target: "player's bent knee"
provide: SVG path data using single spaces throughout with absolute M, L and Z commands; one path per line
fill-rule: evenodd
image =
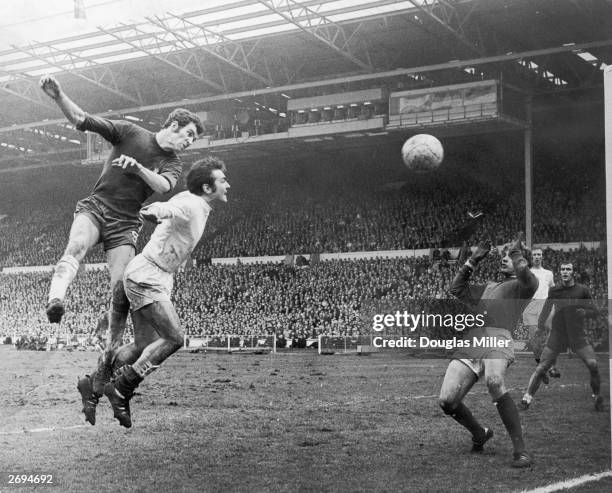
M 179 335 L 173 336 L 170 340 L 171 344 L 172 342 L 173 350 L 175 351 L 183 347 L 184 342 L 184 338 L 182 334 L 177 334 Z
M 151 341 L 147 339 L 142 340 L 138 338 L 136 338 L 134 343 L 137 350 L 141 352 L 149 345 L 152 341 Z
M 64 256 L 72 256 L 80 262 L 85 256 L 87 252 L 88 247 L 85 241 L 81 238 L 77 239 L 69 240 L 64 253 Z
M 539 363 L 534 371 L 535 374 L 539 377 L 541 377 L 546 374 L 548 368 L 546 368 L 546 364 L 542 363 Z
M 502 395 L 504 388 L 504 378 L 500 375 L 489 375 L 485 377 L 485 382 L 487 386 L 488 390 L 491 395 Z
M 457 403 L 454 401 L 449 399 L 441 398 L 440 398 L 438 403 L 443 412 L 447 415 L 452 415 L 455 411 L 457 407 Z
M 129 313 L 130 303 L 125 292 L 124 287 L 122 281 L 117 281 L 114 285 L 113 289 L 112 298 L 112 302 L 113 310 L 119 313 Z
M 135 343 L 131 343 L 131 344 L 123 346 L 116 352 L 112 360 L 112 367 L 114 371 L 126 365 L 134 363 L 138 358 L 142 352 L 142 349 L 139 349 Z

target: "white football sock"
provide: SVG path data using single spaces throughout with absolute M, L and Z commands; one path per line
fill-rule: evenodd
M 55 298 L 57 298 L 63 301 L 65 297 L 68 287 L 76 275 L 79 266 L 79 262 L 72 255 L 68 255 L 61 258 L 56 267 L 51 281 L 51 285 L 49 293 L 49 301 Z

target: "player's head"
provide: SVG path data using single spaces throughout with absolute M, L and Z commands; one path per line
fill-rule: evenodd
M 208 201 L 217 200 L 227 202 L 227 191 L 231 185 L 226 181 L 225 173 L 226 169 L 223 161 L 213 156 L 209 156 L 194 162 L 186 177 L 187 187 L 190 192 L 205 197 Z
M 510 276 L 515 275 L 515 271 L 514 264 L 510 256 L 511 248 L 505 248 L 502 256 L 500 268 L 500 272 L 506 276 Z M 527 264 L 530 268 L 532 264 L 531 257 L 531 252 L 526 248 L 521 248 L 521 253 L 527 262 Z
M 572 262 L 562 262 L 560 266 L 560 272 L 561 278 L 563 282 L 571 282 L 574 278 L 574 267 Z
M 511 258 L 509 255 L 508 250 L 506 250 L 503 255 L 501 260 L 500 271 L 503 275 L 510 276 L 515 274 L 514 266 Z
M 194 113 L 186 109 L 182 108 L 177 108 L 170 113 L 162 127 L 167 128 L 171 126 L 173 122 L 177 123 L 178 127 L 186 127 L 189 123 L 193 123 L 198 135 L 204 132 L 204 128 L 201 119 Z
M 541 248 L 534 248 L 531 252 L 532 261 L 534 266 L 537 267 L 541 267 L 542 263 L 542 261 L 543 253 Z
M 179 152 L 184 150 L 191 145 L 204 130 L 203 125 L 200 119 L 197 115 L 186 109 L 182 108 L 177 108 L 170 113 L 163 125 L 162 132 L 166 129 L 163 148 L 167 148 Z

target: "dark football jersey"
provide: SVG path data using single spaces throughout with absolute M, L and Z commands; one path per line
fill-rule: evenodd
M 92 194 L 106 206 L 121 216 L 130 219 L 137 219 L 139 211 L 146 200 L 154 192 L 142 178 L 119 167 L 110 165 L 112 161 L 123 154 L 133 158 L 146 168 L 160 174 L 168 180 L 171 190 L 175 186 L 182 169 L 182 164 L 175 152 L 162 149 L 156 141 L 155 134 L 132 123 L 125 121 L 110 120 L 96 116 L 86 115 L 85 119 L 77 128 L 82 131 L 91 131 L 99 134 L 113 146 L 109 157 L 105 164 L 101 175 L 94 186 Z

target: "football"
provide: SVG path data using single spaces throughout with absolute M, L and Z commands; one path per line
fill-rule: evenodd
M 426 172 L 436 169 L 442 162 L 444 155 L 443 147 L 440 141 L 434 136 L 427 134 L 418 134 L 409 138 L 402 146 L 402 158 L 406 166 L 411 170 L 417 172 Z

